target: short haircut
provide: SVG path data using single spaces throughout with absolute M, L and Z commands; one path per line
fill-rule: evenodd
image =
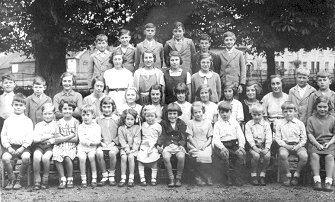
M 43 112 L 48 109 L 51 109 L 53 113 L 54 111 L 55 113 L 55 106 L 51 103 L 47 103 L 43 104 L 42 108 L 42 112 Z
M 218 110 L 219 112 L 222 111 L 231 111 L 232 109 L 232 105 L 230 103 L 223 101 L 221 102 L 220 102 L 218 106 Z
M 143 114 L 144 118 L 147 114 L 155 114 L 156 118 L 157 116 L 156 107 L 152 105 L 146 105 L 147 106 L 144 106 L 143 110 Z
M 279 78 L 282 84 L 282 88 L 284 89 L 285 84 L 281 75 L 277 74 L 273 75 L 271 75 L 270 78 L 270 83 L 269 84 L 270 86 L 269 86 L 271 90 L 271 84 L 272 79 Z
M 64 77 L 71 76 L 72 78 L 73 85 L 76 85 L 76 81 L 75 76 L 73 73 L 69 72 L 64 72 L 60 77 L 60 86 L 62 86 L 62 81 Z
M 170 66 L 170 61 L 171 57 L 179 57 L 180 63 L 181 66 L 183 63 L 182 57 L 181 56 L 178 51 L 171 51 L 169 54 L 167 62 L 168 63 L 167 66 Z
M 234 33 L 230 31 L 228 31 L 223 34 L 223 39 L 224 41 L 226 37 L 232 37 L 235 41 L 236 39 L 236 37 Z
M 322 102 L 325 103 L 327 103 L 328 107 L 328 111 L 330 111 L 335 107 L 333 107 L 331 99 L 327 97 L 322 95 L 322 96 L 317 97 L 317 99 L 316 99 L 314 104 L 313 107 L 314 110 L 317 110 L 317 105 Z
M 212 91 L 211 87 L 207 84 L 203 84 L 199 86 L 196 92 L 196 96 L 200 98 L 200 93 L 203 89 L 207 89 L 208 90 L 210 99 L 211 99 Z
M 111 104 L 113 109 L 112 111 L 113 113 L 116 109 L 116 105 L 115 102 L 111 97 L 107 96 L 103 98 L 100 103 L 100 110 L 102 113 L 102 106 L 105 105 Z
M 134 118 L 136 122 L 136 118 L 138 114 L 137 111 L 131 108 L 129 109 L 125 109 L 122 113 L 120 117 L 120 125 L 125 125 L 125 121 L 128 114 L 129 114 L 134 117 Z
M 330 78 L 330 74 L 326 71 L 322 70 L 323 71 L 319 71 L 316 76 L 317 80 L 319 78 Z
M 202 40 L 207 40 L 210 44 L 211 42 L 211 37 L 207 34 L 201 34 L 199 40 L 199 41 Z
M 121 29 L 119 33 L 119 37 L 123 35 L 126 35 L 131 36 L 131 32 L 129 30 L 125 29 Z
M 144 61 L 144 56 L 146 52 L 148 54 L 149 53 L 153 55 L 154 61 L 155 63 L 156 61 L 156 56 L 154 52 L 150 50 L 146 50 L 146 51 L 142 53 L 142 57 L 141 58 L 143 63 Z
M 108 40 L 108 37 L 104 34 L 100 34 L 96 36 L 95 43 L 105 41 L 107 44 Z
M 13 98 L 13 99 L 12 103 L 17 102 L 21 103 L 25 105 L 26 105 L 26 96 L 25 96 L 21 93 L 16 93 Z
M 135 101 L 137 101 L 139 99 L 139 95 L 138 90 L 134 87 L 128 87 L 125 91 L 125 99 L 126 101 L 126 96 L 128 91 L 134 91 L 136 95 Z
M 186 96 L 190 95 L 189 94 L 189 90 L 186 84 L 182 82 L 181 83 L 177 83 L 177 84 L 173 90 L 175 96 L 180 93 L 185 93 Z
M 110 57 L 109 58 L 109 63 L 114 67 L 113 61 L 114 57 L 118 55 L 122 56 L 122 63 L 126 62 L 125 61 L 123 58 L 123 54 L 121 50 L 119 49 L 115 49 L 112 53 Z
M 201 60 L 209 58 L 211 62 L 212 64 L 213 63 L 213 59 L 210 53 L 201 53 L 199 57 L 196 62 L 197 62 L 198 66 L 199 64 L 200 66 Z M 213 64 L 210 65 L 212 66 Z
M 289 101 L 285 101 L 282 105 L 281 108 L 282 110 L 286 110 L 293 109 L 296 111 L 297 111 L 297 108 L 293 102 Z
M 106 82 L 104 77 L 102 76 L 95 76 L 92 80 L 91 84 L 91 88 L 94 89 L 94 87 L 97 81 L 99 81 L 103 83 L 104 85 L 103 91 L 104 89 L 105 91 L 106 86 Z
M 264 108 L 263 108 L 262 104 L 258 103 L 255 103 L 251 105 L 250 109 L 250 113 L 263 113 L 264 112 Z
M 173 103 L 168 104 L 166 112 L 169 112 L 174 111 L 178 112 L 178 116 L 181 116 L 182 115 L 182 111 L 179 105 L 173 102 Z
M 233 95 L 236 95 L 237 93 L 237 86 L 235 82 L 230 81 L 226 81 L 222 83 L 222 94 L 224 90 L 227 89 L 232 89 L 233 91 Z
M 15 77 L 11 72 L 10 74 L 6 74 L 2 76 L 2 80 L 3 82 L 6 78 L 6 80 L 10 80 L 14 82 L 15 82 Z
M 46 86 L 46 82 L 44 78 L 41 76 L 36 76 L 33 81 L 33 85 L 36 84 L 37 85 L 41 85 Z
M 185 28 L 184 24 L 178 21 L 176 21 L 173 25 L 173 29 L 175 29 L 182 28 L 185 33 Z
M 95 115 L 95 109 L 93 105 L 87 104 L 88 105 L 84 105 L 81 110 L 81 114 L 91 113 L 94 117 Z
M 310 70 L 309 69 L 300 67 L 300 68 L 297 69 L 296 74 L 298 75 L 301 74 L 299 75 L 309 76 L 310 74 Z
M 162 86 L 160 84 L 156 84 L 152 86 L 151 87 L 149 90 L 149 103 L 152 104 L 151 94 L 152 90 L 159 90 L 160 94 L 160 101 L 162 101 L 163 91 L 162 90 Z
M 71 107 L 72 107 L 73 111 L 74 111 L 77 105 L 76 104 L 76 103 L 71 100 L 72 101 L 66 100 L 61 100 L 59 104 L 58 110 L 61 112 L 62 112 L 62 109 L 64 106 L 66 104 Z
M 246 88 L 252 86 L 255 88 L 256 93 L 256 97 L 257 97 L 262 94 L 263 91 L 261 85 L 256 81 L 250 80 L 252 81 L 248 81 L 246 84 Z M 245 92 L 246 94 L 246 89 Z
M 203 103 L 199 101 L 196 101 L 192 103 L 191 108 L 191 114 L 193 115 L 195 108 L 200 107 L 203 113 L 205 113 L 206 110 L 204 104 Z
M 156 26 L 152 23 L 147 23 L 146 25 L 145 23 L 144 29 L 148 28 L 152 28 L 156 29 Z

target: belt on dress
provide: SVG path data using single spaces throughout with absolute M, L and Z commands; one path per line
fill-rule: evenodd
M 114 91 L 118 92 L 119 91 L 124 91 L 128 89 L 126 88 L 112 88 L 114 89 L 109 89 L 109 91 Z

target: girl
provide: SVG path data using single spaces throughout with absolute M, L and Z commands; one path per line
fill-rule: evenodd
M 167 187 L 174 187 L 172 186 L 181 187 L 181 180 L 184 167 L 185 159 L 185 154 L 186 152 L 184 147 L 186 146 L 186 130 L 187 126 L 186 126 L 185 122 L 178 118 L 182 113 L 180 107 L 175 103 L 170 103 L 167 107 L 167 118 L 161 122 L 162 130 L 162 134 L 159 138 L 157 144 L 157 148 L 160 153 L 162 153 L 164 163 L 168 173 L 170 181 Z M 171 155 L 175 155 L 177 159 L 177 173 L 175 181 L 174 179 L 174 175 L 172 170 L 171 159 Z
M 91 182 L 92 187 L 97 187 L 97 172 L 95 159 L 97 146 L 100 145 L 101 135 L 101 130 L 100 126 L 93 121 L 94 114 L 95 108 L 91 105 L 85 105 L 82 110 L 82 115 L 83 123 L 79 125 L 78 130 L 79 145 L 78 146 L 78 153 L 77 155 L 79 159 L 80 168 L 82 183 L 82 187 L 87 187 L 86 168 L 86 160 L 88 157 L 90 164 L 92 175 L 92 184 Z
M 59 104 L 59 109 L 62 113 L 63 118 L 62 118 L 57 122 L 59 133 L 58 131 L 59 136 L 52 141 L 55 145 L 53 149 L 53 155 L 52 160 L 54 160 L 60 179 L 60 185 L 57 187 L 60 189 L 64 189 L 65 187 L 69 188 L 73 188 L 73 160 L 76 156 L 76 143 L 78 142 L 77 131 L 79 125 L 79 121 L 72 116 L 73 113 L 76 108 L 76 104 L 70 101 L 62 100 Z M 64 164 L 66 170 L 67 176 L 67 180 L 64 173 Z
M 261 101 L 262 104 L 264 108 L 264 113 L 265 119 L 266 119 L 271 123 L 273 124 L 273 129 L 275 129 L 278 121 L 284 118 L 281 107 L 284 102 L 288 100 L 288 94 L 287 94 L 282 91 L 283 86 L 283 82 L 281 76 L 279 75 L 272 75 L 270 78 L 272 92 L 269 93 L 265 95 Z
M 63 117 L 63 113 L 61 112 L 60 111 L 59 105 L 62 100 L 75 103 L 76 108 L 72 109 L 74 110 L 72 116 L 78 119 L 82 118 L 81 117 L 80 109 L 82 106 L 82 101 L 83 99 L 81 94 L 72 90 L 73 87 L 76 83 L 75 77 L 72 73 L 68 72 L 65 72 L 61 75 L 60 80 L 61 80 L 60 84 L 63 88 L 62 92 L 56 94 L 53 99 L 53 103 L 55 107 L 56 110 L 55 115 L 57 120 Z
M 101 181 L 96 185 L 100 186 L 104 186 L 109 180 L 109 186 L 116 186 L 115 176 L 116 156 L 119 152 L 119 142 L 118 138 L 117 131 L 119 124 L 119 117 L 115 114 L 116 108 L 115 102 L 112 98 L 107 96 L 107 97 L 103 98 L 100 104 L 100 109 L 103 115 L 97 119 L 97 123 L 101 128 L 102 141 L 101 142 L 101 147 L 97 148 L 96 154 L 97 160 L 98 165 L 102 173 L 102 177 Z M 107 173 L 104 157 L 104 152 L 107 152 L 109 157 L 110 165 L 108 172 Z
M 205 107 L 204 118 L 205 118 L 209 119 L 212 123 L 213 125 L 218 119 L 218 114 L 217 105 L 213 102 L 210 101 L 210 97 L 212 93 L 212 90 L 208 84 L 203 84 L 197 89 L 196 94 L 200 99 L 202 103 L 203 103 Z
M 123 104 L 125 103 L 125 90 L 133 84 L 133 77 L 131 72 L 127 69 L 123 67 L 123 54 L 121 50 L 120 49 L 113 52 L 109 62 L 114 65 L 112 69 L 105 70 L 104 77 L 105 78 L 107 87 L 106 90 L 106 94 L 113 99 L 116 105 L 117 109 Z
M 185 83 L 178 83 L 175 88 L 174 91 L 175 96 L 177 97 L 177 101 L 174 103 L 178 104 L 181 109 L 182 113 L 182 115 L 178 117 L 186 123 L 190 120 L 191 120 L 191 104 L 185 100 L 189 93 L 189 90 Z
M 164 78 L 166 86 L 165 97 L 166 104 L 172 103 L 173 102 L 177 100 L 176 96 L 174 95 L 173 90 L 176 86 L 176 84 L 180 83 L 185 83 L 190 90 L 191 84 L 191 77 L 190 73 L 180 68 L 180 66 L 183 62 L 178 52 L 176 51 L 172 51 L 169 56 L 170 56 L 170 68 L 165 70 L 164 73 Z M 190 100 L 190 97 L 188 97 L 188 100 Z
M 101 116 L 100 107 L 100 102 L 105 96 L 104 92 L 106 85 L 106 83 L 104 77 L 100 76 L 95 76 L 97 77 L 94 77 L 91 84 L 91 88 L 93 88 L 93 93 L 92 93 L 84 98 L 83 103 L 83 105 L 92 105 L 94 108 L 94 113 L 95 117 L 94 118 L 100 117 Z
M 137 156 L 138 164 L 138 168 L 141 181 L 141 186 L 145 186 L 147 185 L 144 174 L 144 167 L 148 167 L 152 168 L 151 185 L 155 186 L 157 183 L 156 179 L 157 175 L 157 160 L 161 157 L 156 147 L 157 141 L 162 132 L 162 126 L 156 122 L 156 116 L 157 118 L 156 109 L 153 105 L 149 105 L 144 107 L 143 113 L 146 121 L 142 125 L 142 140 L 139 151 Z
M 125 92 L 125 97 L 126 103 L 122 105 L 121 106 L 118 110 L 118 114 L 121 115 L 122 115 L 124 110 L 129 109 L 134 109 L 137 113 L 139 115 L 141 111 L 142 108 L 143 107 L 135 102 L 136 101 L 138 100 L 138 93 L 136 89 L 137 88 L 132 87 L 128 87 L 126 91 Z M 136 122 L 138 122 L 137 120 Z
M 135 158 L 137 155 L 139 146 L 141 142 L 140 126 L 134 125 L 138 114 L 136 110 L 132 109 L 127 109 L 123 111 L 121 117 L 119 130 L 118 128 L 119 141 L 121 145 L 121 152 L 120 150 L 121 158 L 121 180 L 117 186 L 122 187 L 125 185 L 126 178 L 127 160 L 129 164 L 129 174 L 128 187 L 134 187 L 134 176 L 135 162 Z
M 212 141 L 212 123 L 208 119 L 204 119 L 203 117 L 205 110 L 203 103 L 199 102 L 193 102 L 191 110 L 193 118 L 188 124 L 186 132 L 189 134 L 188 139 L 189 140 L 187 145 L 189 150 L 190 155 L 192 156 L 192 160 L 195 177 L 196 183 L 200 186 L 206 185 L 205 180 L 209 186 L 213 185 L 212 178 L 211 179 L 210 174 L 212 159 L 211 157 L 212 153 L 211 143 Z
M 211 87 L 212 93 L 210 97 L 211 101 L 215 103 L 218 103 L 221 97 L 221 83 L 219 75 L 211 70 L 210 69 L 211 65 L 212 67 L 213 61 L 212 56 L 208 53 L 202 53 L 199 58 L 197 62 L 200 64 L 201 68 L 198 72 L 192 75 L 191 84 L 192 88 L 192 94 L 193 96 L 192 101 L 199 100 L 199 99 L 200 98 L 195 96 L 195 92 L 199 87 L 199 86 L 203 84 L 207 84 Z
M 245 97 L 247 98 L 242 101 L 243 112 L 244 114 L 244 122 L 246 123 L 252 119 L 251 112 L 250 114 L 250 109 L 253 104 L 260 103 L 258 99 L 257 99 L 260 94 L 262 93 L 262 89 L 260 85 L 257 81 L 248 81 L 246 85 Z
M 149 91 L 150 93 L 149 101 L 150 105 L 154 107 L 156 111 L 156 122 L 159 123 L 162 121 L 163 113 L 163 111 L 164 105 L 160 104 L 162 103 L 162 95 L 163 97 L 162 87 L 159 85 L 153 85 L 150 89 Z M 142 118 L 144 116 L 143 112 L 142 114 Z M 143 111 L 145 107 L 143 107 L 142 111 Z
M 156 55 L 151 51 L 145 51 L 142 56 L 142 60 L 144 64 L 144 67 L 136 70 L 134 74 L 134 87 L 138 90 L 140 97 L 140 104 L 143 105 L 150 104 L 149 99 L 150 96 L 149 93 L 151 86 L 156 85 L 161 85 L 163 94 L 161 95 L 164 95 L 165 88 L 165 83 L 163 73 L 161 70 L 154 66 L 154 63 L 156 59 Z M 164 100 L 164 96 L 162 98 L 163 103 L 165 103 Z
M 244 118 L 242 103 L 234 98 L 234 94 L 235 96 L 237 94 L 237 90 L 234 83 L 229 81 L 227 81 L 223 83 L 223 95 L 224 99 L 219 104 L 222 102 L 225 102 L 231 104 L 232 108 L 232 112 L 231 117 L 232 118 L 236 120 L 240 123 L 243 122 Z
M 191 71 L 192 57 L 195 53 L 196 52 L 194 43 L 193 43 L 192 39 L 186 38 L 184 37 L 185 29 L 184 25 L 180 22 L 175 22 L 173 26 L 173 28 L 172 32 L 173 36 L 171 40 L 166 41 L 164 48 L 164 54 L 165 62 L 167 66 L 170 66 L 169 55 L 172 51 L 178 51 L 183 61 L 183 63 L 180 68 L 190 73 L 192 73 Z
M 310 117 L 307 122 L 307 132 L 310 143 L 309 146 L 310 160 L 311 168 L 313 173 L 314 185 L 314 190 L 322 190 L 320 174 L 320 156 L 324 156 L 325 160 L 326 177 L 325 182 L 324 190 L 331 192 L 332 188 L 331 186 L 333 181 L 332 176 L 334 167 L 335 141 L 335 118 L 328 113 L 332 110 L 332 104 L 330 99 L 324 96 L 319 96 L 316 100 L 314 107 L 314 111 L 315 109 L 317 113 Z

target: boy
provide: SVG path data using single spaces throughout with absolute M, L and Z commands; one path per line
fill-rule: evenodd
M 141 57 L 144 52 L 148 50 L 153 52 L 156 56 L 156 60 L 154 65 L 155 67 L 160 69 L 163 67 L 165 67 L 164 58 L 163 45 L 155 40 L 154 37 L 156 33 L 156 26 L 152 23 L 147 23 L 144 27 L 144 31 L 145 39 L 144 41 L 138 44 L 137 44 L 135 52 L 135 70 L 143 66 L 143 61 L 142 63 Z
M 135 69 L 134 68 L 135 48 L 129 43 L 131 39 L 130 32 L 129 30 L 123 29 L 120 32 L 119 36 L 119 40 L 121 44 L 113 51 L 117 52 L 118 51 L 122 53 L 123 57 L 123 67 L 134 73 Z
M 34 126 L 38 123 L 42 121 L 43 121 L 42 112 L 42 106 L 46 103 L 52 103 L 52 101 L 50 97 L 44 94 L 44 92 L 46 88 L 46 82 L 43 77 L 38 76 L 34 78 L 33 85 L 33 94 L 27 97 L 26 102 L 26 108 L 25 113 L 33 122 Z
M 90 54 L 90 59 L 88 65 L 88 79 L 89 81 L 88 85 L 89 89 L 91 85 L 91 80 L 97 76 L 103 76 L 105 71 L 108 69 L 112 68 L 111 63 L 110 65 L 109 60 L 111 53 L 111 52 L 107 50 L 108 44 L 108 40 L 107 36 L 103 34 L 100 34 L 96 36 L 95 44 L 97 51 L 91 55 Z
M 238 122 L 234 119 L 230 118 L 232 111 L 232 106 L 228 103 L 223 102 L 219 104 L 218 109 L 221 119 L 214 124 L 213 135 L 213 140 L 212 144 L 214 145 L 214 153 L 221 159 L 223 167 L 223 171 L 227 178 L 227 185 L 230 186 L 232 185 L 231 176 L 235 176 L 235 184 L 242 187 L 243 183 L 241 176 L 242 167 L 245 161 L 245 152 L 244 148 L 245 144 L 245 140 L 244 135 Z M 234 173 L 229 173 L 229 156 L 231 155 L 236 158 L 234 169 L 235 167 Z
M 304 123 L 306 126 L 307 122 L 307 112 L 308 102 L 311 95 L 316 91 L 314 87 L 310 86 L 307 82 L 309 79 L 310 72 L 308 69 L 304 68 L 298 68 L 297 71 L 297 76 L 296 81 L 297 79 L 297 85 L 293 87 L 289 90 L 289 94 L 288 101 L 290 101 L 294 103 L 298 110 L 298 119 Z
M 212 63 L 210 69 L 219 74 L 220 72 L 220 59 L 216 54 L 209 51 L 209 50 L 211 43 L 211 37 L 207 34 L 202 34 L 200 37 L 199 45 L 200 47 L 200 51 L 199 51 L 193 55 L 192 64 L 192 71 L 193 73 L 197 73 L 201 68 L 199 58 L 202 53 L 209 53 L 211 56 L 213 60 L 213 65 Z
M 5 119 L 9 117 L 13 112 L 12 103 L 14 95 L 14 89 L 16 85 L 15 80 L 15 78 L 13 74 L 10 74 L 2 76 L 2 86 L 4 90 L 4 92 L 1 96 L 0 94 L 0 133 L 2 128 Z
M 243 88 L 246 82 L 246 72 L 245 59 L 243 53 L 235 48 L 234 46 L 236 41 L 236 37 L 234 33 L 233 33 L 229 31 L 224 33 L 223 37 L 224 39 L 225 49 L 221 52 L 218 55 L 220 59 L 221 64 L 219 74 L 221 79 L 221 83 L 225 82 L 226 81 L 231 81 L 235 83 L 236 87 L 238 87 L 238 92 L 240 95 L 243 91 Z
M 266 185 L 265 178 L 266 170 L 269 165 L 270 161 L 271 154 L 270 150 L 272 142 L 272 133 L 269 122 L 265 121 L 263 117 L 263 113 L 264 111 L 263 107 L 260 103 L 256 103 L 251 106 L 250 111 L 253 120 L 248 121 L 245 126 L 245 133 L 246 139 L 250 146 L 250 150 L 249 151 L 251 155 L 251 185 L 259 185 L 264 186 Z M 261 165 L 262 163 L 259 177 L 259 181 L 257 177 L 257 169 L 260 163 Z
M 35 127 L 33 139 L 33 143 L 35 144 L 35 150 L 33 154 L 33 158 L 34 180 L 35 181 L 34 188 L 35 190 L 44 189 L 48 188 L 48 181 L 50 166 L 50 160 L 52 156 L 52 152 L 54 140 L 56 136 L 58 130 L 58 126 L 54 119 L 55 107 L 50 103 L 45 103 L 41 109 L 42 113 L 43 121 L 37 123 Z M 41 166 L 41 160 L 43 164 L 43 173 L 42 182 L 41 179 L 40 170 Z
M 8 178 L 9 182 L 5 188 L 7 190 L 15 189 L 16 190 L 21 189 L 21 181 L 22 177 L 26 174 L 27 169 L 29 165 L 30 154 L 29 147 L 32 141 L 33 123 L 29 118 L 24 115 L 25 106 L 26 104 L 25 97 L 22 93 L 17 93 L 14 97 L 12 102 L 12 106 L 15 112 L 7 118 L 4 122 L 3 129 L 1 132 L 1 142 L 4 149 L 4 152 L 2 156 L 2 160 L 4 167 L 8 174 Z M 22 159 L 22 163 L 20 167 L 20 171 L 18 176 L 16 180 L 13 172 L 13 168 L 11 162 L 12 157 L 13 159 L 20 158 Z
M 281 166 L 282 170 L 286 175 L 286 177 L 283 181 L 283 186 L 287 186 L 291 185 L 294 186 L 298 185 L 298 181 L 302 168 L 306 165 L 308 157 L 307 151 L 304 145 L 306 144 L 307 138 L 305 127 L 304 123 L 296 118 L 295 118 L 297 110 L 295 105 L 291 101 L 286 101 L 281 107 L 285 118 L 279 121 L 276 127 L 275 140 L 279 146 L 279 162 Z M 295 173 L 291 176 L 288 159 L 289 155 L 293 155 L 298 155 L 299 161 Z
M 328 72 L 324 71 L 319 71 L 316 77 L 318 88 L 319 86 L 319 90 L 314 92 L 309 98 L 307 110 L 307 118 L 313 115 L 313 107 L 315 102 L 317 98 L 323 95 L 324 96 L 325 96 L 331 100 L 332 108 L 330 111 L 331 114 L 334 115 L 334 110 L 335 96 L 335 92 L 331 90 L 330 89 L 329 87 L 331 83 L 330 76 Z

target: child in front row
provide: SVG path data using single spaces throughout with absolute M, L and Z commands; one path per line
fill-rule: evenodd
M 4 190 L 9 190 L 14 189 L 16 190 L 21 189 L 21 181 L 23 177 L 26 173 L 29 165 L 29 160 L 31 155 L 30 150 L 30 146 L 32 141 L 33 125 L 32 121 L 24 115 L 24 112 L 26 104 L 24 94 L 18 93 L 13 97 L 12 105 L 14 113 L 7 118 L 4 123 L 1 133 L 1 143 L 4 150 L 2 157 L 2 160 L 4 168 L 7 172 L 9 181 Z M 22 163 L 20 167 L 20 171 L 16 180 L 13 171 L 13 167 L 11 163 L 11 159 L 15 159 L 18 158 L 22 159 Z
M 160 157 L 160 155 L 156 146 L 158 139 L 162 132 L 162 128 L 160 124 L 156 122 L 157 113 L 156 111 L 156 107 L 152 105 L 148 105 L 143 108 L 143 113 L 145 121 L 142 125 L 142 140 L 137 157 L 138 163 L 138 168 L 141 182 L 141 186 L 147 186 L 147 185 L 144 173 L 144 167 L 150 167 L 152 171 L 151 176 L 151 185 L 153 186 L 157 185 L 157 162 Z
M 287 101 L 281 106 L 284 117 L 284 119 L 280 120 L 276 127 L 275 140 L 279 146 L 279 161 L 282 171 L 286 174 L 286 178 L 283 181 L 283 185 L 287 186 L 291 185 L 294 186 L 298 185 L 298 180 L 300 176 L 301 171 L 306 164 L 308 159 L 307 149 L 303 146 L 306 144 L 307 139 L 305 127 L 303 122 L 295 118 L 297 110 L 296 106 L 290 101 Z M 293 154 L 298 155 L 299 160 L 296 170 L 292 177 L 289 168 L 288 156 Z
M 73 112 L 77 108 L 74 102 L 62 100 L 59 105 L 59 110 L 62 114 L 63 118 L 57 121 L 58 129 L 59 136 L 50 142 L 55 144 L 53 148 L 53 155 L 52 160 L 54 160 L 59 176 L 60 180 L 59 189 L 64 189 L 65 187 L 69 188 L 73 188 L 73 160 L 76 156 L 77 150 L 77 141 L 78 143 L 77 130 L 79 125 L 79 121 L 72 116 Z M 67 178 L 65 177 L 64 166 L 66 170 Z
M 114 100 L 110 97 L 107 96 L 101 100 L 100 105 L 100 109 L 103 115 L 96 120 L 98 125 L 100 125 L 101 129 L 102 140 L 101 143 L 101 147 L 98 147 L 96 152 L 97 162 L 100 169 L 102 173 L 102 178 L 98 185 L 99 186 L 103 186 L 109 181 L 109 186 L 114 186 L 117 184 L 115 180 L 115 176 L 116 156 L 119 152 L 119 142 L 118 138 L 117 131 L 119 124 L 119 117 L 115 114 L 116 110 L 116 106 Z M 108 152 L 109 160 L 111 164 L 107 173 L 104 157 L 104 152 Z
M 162 133 L 159 137 L 157 143 L 157 147 L 158 151 L 162 154 L 165 166 L 167 170 L 169 177 L 169 182 L 168 187 L 181 187 L 181 180 L 184 167 L 185 159 L 185 155 L 186 137 L 187 139 L 186 131 L 187 127 L 184 121 L 178 118 L 182 113 L 180 107 L 175 103 L 170 103 L 167 108 L 164 120 L 161 123 L 162 129 Z M 177 159 L 177 174 L 175 179 L 172 169 L 171 158 L 174 154 Z
M 53 138 L 57 137 L 58 127 L 55 120 L 54 113 L 55 109 L 52 103 L 45 103 L 42 107 L 42 111 L 43 121 L 36 124 L 34 132 L 33 141 L 35 145 L 35 150 L 33 154 L 33 162 L 34 178 L 35 182 L 34 187 L 35 190 L 44 189 L 48 188 L 48 181 L 50 166 L 50 160 L 52 156 L 53 144 L 51 143 Z M 41 171 L 41 160 L 43 164 L 43 176 L 41 181 L 40 169 Z
M 322 155 L 325 159 L 326 176 L 324 190 L 331 192 L 332 190 L 331 184 L 333 180 L 332 176 L 334 168 L 335 142 L 335 118 L 328 113 L 332 108 L 332 104 L 329 98 L 322 96 L 317 98 L 314 106 L 314 110 L 316 110 L 316 114 L 309 118 L 307 122 L 307 132 L 309 140 L 309 146 L 308 148 L 310 156 L 310 163 L 313 174 L 314 184 L 314 190 L 322 190 L 321 180 L 320 175 L 320 158 Z
M 78 126 L 78 139 L 79 137 L 78 151 L 77 155 L 79 159 L 81 177 L 82 181 L 82 186 L 87 188 L 86 165 L 86 159 L 89 158 L 91 170 L 92 174 L 92 180 L 91 184 L 93 188 L 97 186 L 97 172 L 95 158 L 96 154 L 96 150 L 101 140 L 101 129 L 99 125 L 93 121 L 95 108 L 91 105 L 85 105 L 82 109 L 82 115 L 83 123 Z
M 258 185 L 265 186 L 266 184 L 265 178 L 266 170 L 270 162 L 271 152 L 270 150 L 272 142 L 272 133 L 269 122 L 265 121 L 263 117 L 263 111 L 264 113 L 263 106 L 259 103 L 254 103 L 250 108 L 250 112 L 253 120 L 248 121 L 245 126 L 245 136 L 248 143 L 249 143 L 250 149 L 249 151 L 251 155 L 251 185 Z M 261 164 L 259 178 L 257 178 L 257 169 Z
M 141 131 L 140 126 L 135 124 L 138 114 L 136 110 L 129 108 L 131 109 L 125 109 L 121 115 L 120 126 L 118 130 L 119 141 L 121 146 L 120 155 L 121 153 L 121 180 L 117 186 L 121 187 L 125 186 L 126 179 L 127 159 L 129 166 L 129 172 L 128 187 L 134 187 L 134 179 L 135 161 L 141 141 Z
M 219 104 L 218 109 L 221 119 L 214 124 L 213 135 L 213 139 L 214 153 L 221 159 L 223 167 L 223 173 L 227 178 L 226 184 L 230 186 L 232 185 L 231 176 L 235 177 L 235 184 L 238 186 L 242 186 L 243 182 L 241 178 L 242 168 L 245 161 L 245 157 L 246 153 L 244 148 L 245 144 L 245 140 L 244 135 L 238 122 L 230 117 L 232 112 L 232 108 L 230 104 L 224 102 Z M 230 165 L 229 156 L 231 155 L 236 158 L 234 167 L 235 167 L 234 173 L 229 173 L 229 163 Z

